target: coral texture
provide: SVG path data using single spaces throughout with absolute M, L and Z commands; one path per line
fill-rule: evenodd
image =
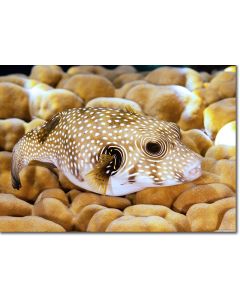
M 29 76 L 21 74 L 10 74 L 0 77 L 0 232 L 173 232 L 236 232 L 236 205 L 236 71 L 234 66 L 218 72 L 201 72 L 185 67 L 159 67 L 152 71 L 140 72 L 133 66 L 121 66 L 111 69 L 101 66 L 72 66 L 65 73 L 60 66 L 33 66 Z M 21 170 L 20 177 L 22 186 L 19 190 L 12 188 L 11 171 L 12 151 L 17 142 L 27 133 L 44 124 L 58 113 L 70 108 L 103 107 L 152 116 L 160 120 L 175 122 L 180 128 L 181 142 L 201 156 L 202 176 L 193 181 L 171 186 L 162 186 L 147 188 L 138 192 L 118 197 L 100 195 L 80 188 L 69 180 L 61 171 L 47 164 L 36 162 L 32 162 Z

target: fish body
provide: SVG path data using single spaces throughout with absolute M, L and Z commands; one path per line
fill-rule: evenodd
M 67 110 L 57 114 L 50 121 L 26 134 L 14 147 L 12 163 L 12 181 L 15 188 L 21 188 L 19 172 L 32 161 L 38 161 L 52 164 L 64 173 L 69 180 L 76 185 L 87 190 L 101 194 L 119 196 L 139 191 L 147 187 L 155 187 L 178 184 L 193 180 L 201 176 L 201 157 L 182 143 L 179 127 L 174 123 L 156 120 L 155 118 L 146 116 L 131 112 L 116 109 L 88 107 Z

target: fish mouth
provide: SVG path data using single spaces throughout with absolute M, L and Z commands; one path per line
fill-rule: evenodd
M 202 170 L 201 165 L 202 164 L 198 163 L 193 166 L 186 168 L 183 173 L 183 177 L 185 178 L 185 181 L 192 181 L 198 178 L 202 175 Z
M 156 186 L 160 186 L 158 187 L 163 186 L 172 186 L 182 184 L 183 182 L 173 178 L 174 179 L 169 179 L 159 182 L 153 182 L 155 183 L 152 185 Z
M 177 177 L 172 177 L 172 178 L 160 181 L 157 182 L 156 180 L 154 183 L 154 185 L 159 186 L 167 186 L 183 184 L 184 183 L 193 181 L 202 176 L 202 172 L 201 163 L 199 162 L 187 167 L 182 171 L 184 172 L 175 172 L 175 176 Z

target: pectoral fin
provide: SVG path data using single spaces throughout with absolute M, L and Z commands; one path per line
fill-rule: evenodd
M 94 169 L 89 172 L 86 176 L 86 180 L 95 188 L 97 193 L 104 194 L 106 194 L 107 189 L 110 175 L 107 168 L 111 162 L 112 161 L 114 160 L 114 156 L 113 156 L 106 154 L 102 154 L 98 162 L 95 166 Z

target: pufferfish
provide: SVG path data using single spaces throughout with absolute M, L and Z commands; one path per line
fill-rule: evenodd
M 14 188 L 19 189 L 21 185 L 19 174 L 21 170 L 31 162 L 43 162 L 56 166 L 74 184 L 86 190 L 105 195 L 120 196 L 136 192 L 148 187 L 158 187 L 178 184 L 193 180 L 201 176 L 201 157 L 181 142 L 180 128 L 174 123 L 158 120 L 152 117 L 138 114 L 131 110 L 125 111 L 118 109 L 87 107 L 67 110 L 55 115 L 52 119 L 41 126 L 25 134 L 14 147 L 12 162 L 12 183 Z

